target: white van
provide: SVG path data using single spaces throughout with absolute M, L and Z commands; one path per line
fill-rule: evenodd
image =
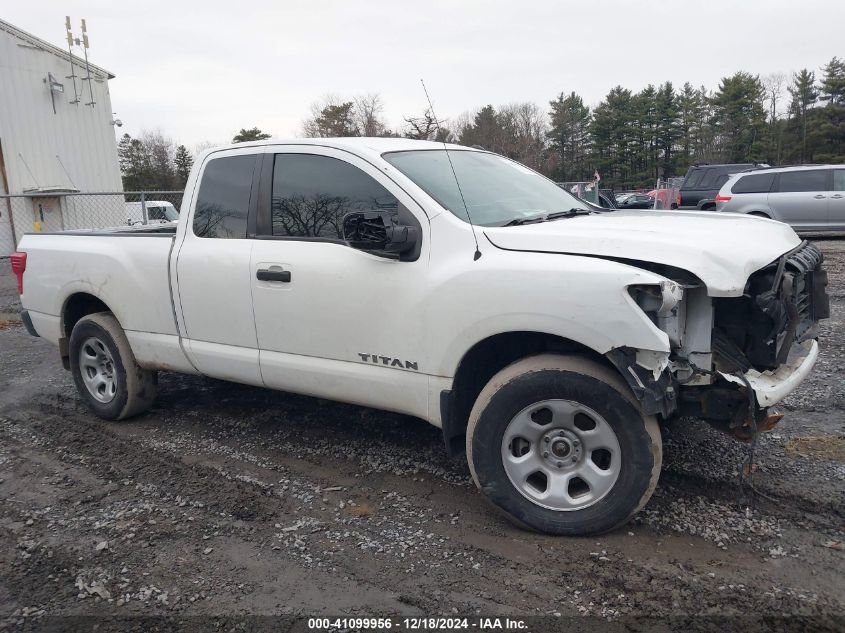
M 171 202 L 165 201 L 150 200 L 143 203 L 146 211 L 146 223 L 141 202 L 126 202 L 125 207 L 128 225 L 151 223 L 155 224 L 171 222 L 178 220 L 179 212 Z

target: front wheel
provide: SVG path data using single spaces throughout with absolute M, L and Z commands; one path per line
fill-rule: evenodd
M 117 319 L 109 313 L 96 313 L 84 317 L 75 324 L 69 340 L 69 358 L 71 371 L 79 394 L 94 413 L 100 417 L 109 420 L 121 420 L 145 411 L 152 406 L 157 394 L 157 372 L 142 369 L 137 363 L 125 334 Z
M 547 354 L 519 360 L 496 374 L 480 393 L 471 413 L 467 433 L 467 455 L 473 479 L 488 499 L 515 521 L 534 530 L 559 535 L 599 534 L 626 523 L 649 499 L 657 483 L 662 460 L 662 444 L 658 425 L 654 416 L 644 416 L 627 386 L 615 372 L 585 358 Z

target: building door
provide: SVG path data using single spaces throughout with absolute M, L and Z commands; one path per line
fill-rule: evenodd
M 34 227 L 40 227 L 40 232 L 56 232 L 64 230 L 64 226 L 59 198 L 55 197 L 32 197 L 31 202 L 32 206 Z

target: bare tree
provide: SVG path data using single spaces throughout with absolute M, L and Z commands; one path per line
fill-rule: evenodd
M 402 117 L 406 124 L 402 135 L 406 138 L 417 140 L 432 140 L 440 142 L 449 142 L 454 140 L 452 134 L 449 129 L 445 127 L 446 121 L 436 119 L 430 109 L 426 109 L 422 116 L 418 117 Z
M 139 137 L 148 157 L 154 182 L 156 188 L 169 189 L 175 187 L 175 169 L 174 165 L 176 146 L 172 138 L 165 136 L 161 130 L 143 130 Z
M 384 106 L 381 96 L 377 93 L 367 93 L 369 94 L 356 96 L 353 100 L 354 105 L 352 118 L 360 136 L 371 137 L 382 136 L 386 133 L 387 129 L 382 117 Z
M 769 105 L 769 111 L 770 121 L 775 121 L 778 116 L 778 111 L 777 106 L 786 89 L 788 81 L 788 77 L 786 73 L 780 72 L 775 72 L 765 76 L 761 79 L 765 92 L 765 98 Z
M 472 126 L 474 119 L 478 112 L 478 110 L 471 111 L 466 111 L 453 118 L 450 127 L 452 133 L 456 139 L 461 139 L 468 128 Z
M 498 107 L 498 113 L 504 134 L 504 143 L 507 153 L 529 167 L 540 170 L 542 166 L 545 146 L 544 140 L 548 126 L 546 115 L 537 104 L 530 102 L 520 102 Z

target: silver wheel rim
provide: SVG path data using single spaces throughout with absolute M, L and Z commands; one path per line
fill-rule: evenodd
M 577 402 L 566 400 L 544 400 L 531 405 L 515 415 L 506 428 L 501 449 L 503 464 L 509 480 L 521 494 L 537 505 L 556 511 L 573 511 L 589 507 L 604 498 L 612 489 L 620 472 L 622 457 L 617 436 L 605 419 L 593 410 Z
M 84 340 L 79 350 L 79 368 L 82 379 L 90 395 L 99 402 L 106 404 L 114 400 L 117 386 L 113 358 L 107 346 L 99 339 L 95 337 L 90 337 Z

